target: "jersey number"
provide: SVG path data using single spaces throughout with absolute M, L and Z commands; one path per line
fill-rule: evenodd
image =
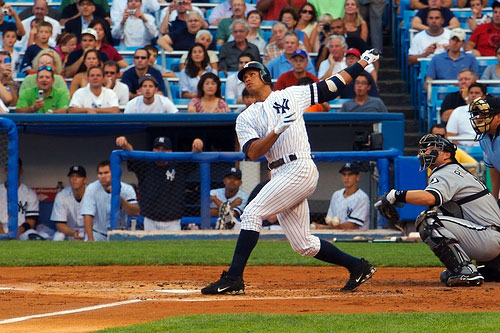
M 283 99 L 283 101 L 281 105 L 276 102 L 274 102 L 273 107 L 277 112 L 277 114 L 283 113 L 284 115 L 286 112 L 286 111 L 290 110 L 289 105 L 288 107 L 289 100 L 287 99 Z

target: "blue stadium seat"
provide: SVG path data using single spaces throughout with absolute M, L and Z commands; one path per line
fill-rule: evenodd
M 430 127 L 438 121 L 438 113 L 440 112 L 442 103 L 445 97 L 450 93 L 458 91 L 458 86 L 452 85 L 442 85 L 438 86 L 433 86 L 431 94 L 431 99 L 430 103 L 427 107 L 427 113 L 421 115 L 421 123 L 423 120 L 424 126 L 423 130 L 426 131 L 430 130 Z

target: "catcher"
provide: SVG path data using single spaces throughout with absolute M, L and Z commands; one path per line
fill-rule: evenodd
M 445 138 L 431 134 L 427 134 L 420 139 L 418 157 L 422 171 L 429 167 L 432 171 L 427 188 L 423 190 L 398 191 L 393 189 L 374 205 L 383 213 L 388 211 L 390 215 L 392 211 L 387 207 L 399 203 L 409 203 L 419 205 L 429 206 L 428 210 L 423 211 L 416 219 L 415 226 L 422 239 L 446 267 L 441 276 L 441 281 L 448 286 L 477 286 L 482 284 L 485 279 L 499 281 L 500 275 L 499 267 L 500 257 L 500 210 L 496 201 L 483 183 L 470 173 L 461 165 L 455 159 L 456 146 Z M 478 265 L 485 265 L 478 270 L 471 260 L 476 260 Z

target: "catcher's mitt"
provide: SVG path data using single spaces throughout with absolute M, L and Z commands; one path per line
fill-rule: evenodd
M 382 216 L 387 219 L 389 223 L 389 227 L 395 229 L 399 230 L 406 234 L 406 230 L 405 226 L 399 219 L 399 214 L 394 205 L 389 202 L 384 194 L 384 196 L 381 196 L 375 205 Z

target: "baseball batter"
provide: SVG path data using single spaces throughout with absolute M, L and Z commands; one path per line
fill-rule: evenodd
M 422 212 L 417 219 L 415 225 L 422 239 L 446 267 L 441 276 L 441 281 L 449 286 L 466 285 L 464 286 L 481 285 L 485 279 L 471 262 L 472 259 L 483 262 L 489 262 L 500 255 L 500 210 L 496 201 L 484 184 L 457 162 L 455 158 L 456 146 L 445 138 L 428 133 L 419 140 L 419 159 L 422 169 L 432 168 L 428 186 L 423 190 L 400 191 L 392 190 L 381 200 L 374 205 L 393 204 L 397 202 L 428 206 L 432 208 Z
M 302 116 L 305 110 L 312 105 L 334 99 L 342 89 L 363 71 L 364 67 L 378 59 L 378 52 L 371 50 L 365 52 L 357 63 L 323 81 L 305 86 L 295 86 L 272 92 L 271 85 L 271 76 L 267 68 L 258 62 L 249 62 L 238 74 L 238 78 L 245 83 L 246 89 L 256 97 L 256 102 L 239 115 L 236 122 L 236 130 L 240 146 L 247 157 L 255 161 L 265 154 L 271 174 L 271 179 L 246 207 L 241 218 L 241 229 L 230 268 L 223 272 L 221 279 L 200 290 L 204 294 L 217 294 L 230 293 L 239 294 L 244 292 L 243 272 L 249 257 L 258 240 L 263 220 L 277 214 L 279 222 L 294 250 L 300 254 L 314 257 L 320 260 L 346 267 L 351 273 L 348 281 L 341 291 L 353 291 L 374 274 L 375 268 L 365 260 L 353 257 L 341 251 L 332 244 L 310 234 L 309 208 L 307 199 L 315 190 L 318 179 L 318 172 L 310 154 L 310 147 L 304 120 Z

